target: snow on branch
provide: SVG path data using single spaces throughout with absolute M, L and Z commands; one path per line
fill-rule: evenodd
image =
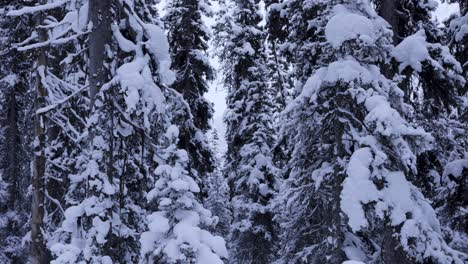
M 63 1 L 59 1 L 42 5 L 24 7 L 18 10 L 13 10 L 8 12 L 7 15 L 10 16 L 21 16 L 25 14 L 30 14 L 42 11 L 45 11 L 57 8 L 62 6 L 70 1 L 71 0 L 61 0 Z
M 91 31 L 87 31 L 81 33 L 66 37 L 62 38 L 52 39 L 47 41 L 31 44 L 26 46 L 18 47 L 17 48 L 18 51 L 26 51 L 28 50 L 40 48 L 51 45 L 59 45 L 64 44 L 70 41 L 77 39 L 81 36 L 88 34 Z
M 67 102 L 68 101 L 76 95 L 80 93 L 89 87 L 90 86 L 85 86 L 76 91 L 70 95 L 62 99 L 51 105 L 41 108 L 36 111 L 36 114 L 40 114 L 45 113 L 53 109 L 54 109 L 62 104 Z

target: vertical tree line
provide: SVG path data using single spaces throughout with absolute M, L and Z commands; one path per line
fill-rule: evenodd
M 268 264 L 311 263 L 421 263 L 464 264 L 468 259 L 467 201 L 468 157 L 468 101 L 467 76 L 468 6 L 464 0 L 442 1 L 459 5 L 459 12 L 440 22 L 433 17 L 438 3 L 430 0 L 268 0 L 169 0 L 162 3 L 156 0 L 0 0 L 0 259 L 0 263 L 202 263 Z M 227 153 L 220 151 L 218 129 L 211 126 L 214 108 L 204 95 L 216 84 L 227 91 L 225 118 Z M 215 20 L 211 27 L 205 22 Z

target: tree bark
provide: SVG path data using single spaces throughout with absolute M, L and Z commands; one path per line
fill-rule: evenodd
M 10 195 L 9 201 L 7 202 L 8 206 L 11 210 L 15 210 L 19 204 L 21 196 L 19 189 L 20 166 L 18 158 L 18 151 L 17 147 L 19 135 L 18 124 L 17 107 L 16 94 L 15 87 L 10 92 L 8 102 L 8 123 L 6 143 L 7 145 L 7 161 L 8 159 L 7 168 L 7 175 L 5 175 L 9 182 L 10 182 L 8 191 Z
M 399 0 L 380 0 L 378 7 L 378 11 L 379 15 L 387 21 L 390 25 L 393 31 L 393 45 L 397 45 L 401 42 L 400 29 L 400 21 L 398 12 Z M 397 72 L 397 66 L 392 63 L 383 63 L 381 66 L 382 72 L 387 78 L 392 79 Z
M 104 63 L 106 60 L 106 47 L 111 43 L 111 0 L 89 0 L 89 9 L 88 14 L 93 26 L 92 30 L 89 36 L 89 71 L 90 77 L 89 82 L 90 86 L 91 108 L 94 104 L 95 98 L 101 87 L 104 84 L 108 81 L 108 75 Z
M 398 4 L 399 0 L 381 0 L 378 12 L 381 17 L 382 17 L 389 23 L 393 30 L 393 45 L 397 45 L 401 40 L 399 33 L 399 23 Z
M 45 196 L 44 192 L 45 188 L 45 180 L 46 158 L 45 154 L 47 123 L 47 118 L 45 113 L 35 114 L 34 123 L 34 134 L 35 138 L 34 147 L 34 153 L 32 183 L 32 196 L 31 237 L 30 260 L 31 264 L 44 264 L 49 263 L 49 255 L 44 238 L 44 222 L 43 224 L 44 214 Z M 47 62 L 46 57 L 46 48 L 44 47 L 39 49 L 38 61 L 37 78 L 35 105 L 35 110 L 39 109 L 45 106 L 47 93 L 47 89 L 43 86 L 42 79 L 46 73 Z M 40 41 L 47 41 L 47 29 L 39 28 L 37 29 Z M 44 18 L 43 14 L 38 16 L 38 26 Z M 41 4 L 46 4 L 43 0 Z

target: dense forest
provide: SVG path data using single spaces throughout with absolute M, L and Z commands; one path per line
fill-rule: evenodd
M 458 11 L 442 21 L 433 16 L 439 2 L 431 0 L 191 0 L 0 0 L 0 263 L 67 264 L 157 263 L 162 264 L 342 264 L 465 264 L 468 260 L 468 2 L 464 0 L 440 0 L 458 7 Z M 213 124 L 214 108 L 206 95 L 213 86 L 226 92 L 223 133 Z

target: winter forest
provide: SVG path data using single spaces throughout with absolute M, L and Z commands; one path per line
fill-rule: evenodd
M 0 0 L 0 264 L 110 264 L 114 263 L 165 264 L 461 264 L 468 263 L 468 4 L 467 0 Z M 436 14 L 442 5 L 451 7 L 442 19 Z

